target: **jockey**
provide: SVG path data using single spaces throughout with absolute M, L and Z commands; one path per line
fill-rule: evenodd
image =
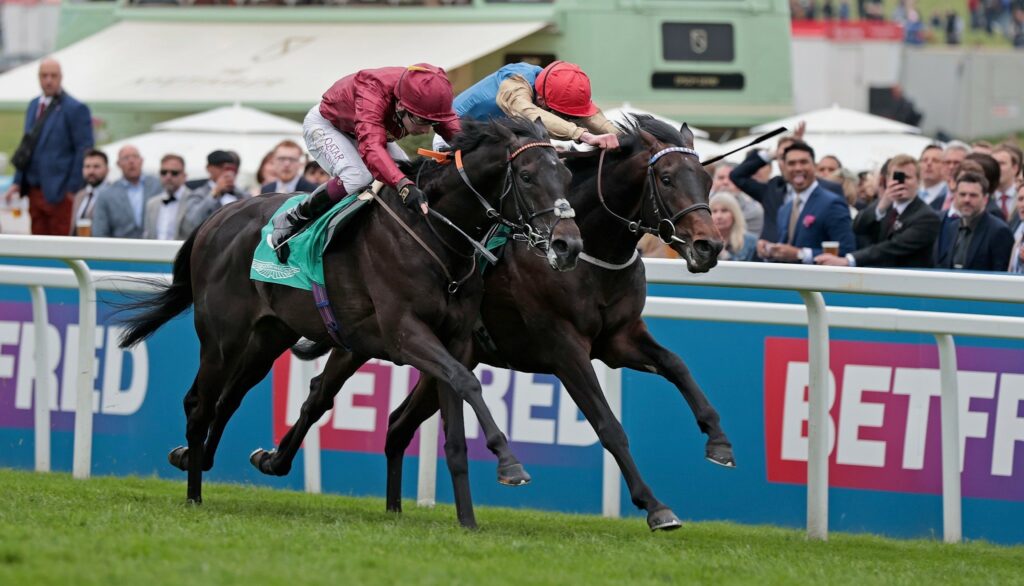
M 454 101 L 454 108 L 459 117 L 481 120 L 517 115 L 533 120 L 539 117 L 551 136 L 556 139 L 576 141 L 603 148 L 617 148 L 619 130 L 604 117 L 600 110 L 591 100 L 591 87 L 589 78 L 576 64 L 560 61 L 556 61 L 544 68 L 526 63 L 514 63 L 505 66 L 475 84 L 460 94 Z M 434 149 L 445 147 L 444 136 L 434 138 Z
M 395 141 L 409 134 L 420 135 L 434 130 L 447 141 L 460 130 L 459 121 L 452 108 L 453 91 L 444 69 L 423 63 L 407 67 L 390 67 L 363 70 L 345 77 L 334 83 L 304 118 L 303 133 L 308 152 L 332 178 L 297 206 L 275 218 L 271 242 L 283 263 L 287 258 L 287 240 L 346 196 L 367 186 L 375 179 L 396 188 L 407 205 L 418 204 L 426 214 L 426 200 L 422 192 L 399 168 L 395 160 L 409 160 Z

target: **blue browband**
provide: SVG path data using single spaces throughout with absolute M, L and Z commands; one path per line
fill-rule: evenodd
M 651 157 L 648 164 L 649 166 L 653 166 L 662 156 L 672 152 L 678 152 L 690 155 L 699 158 L 697 151 L 693 149 L 685 147 L 670 147 L 660 151 Z

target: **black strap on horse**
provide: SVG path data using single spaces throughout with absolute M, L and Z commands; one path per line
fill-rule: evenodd
M 602 184 L 603 162 L 607 151 L 603 149 L 599 157 L 597 181 L 597 189 L 600 202 L 605 211 L 625 224 L 630 232 L 637 233 L 644 233 L 657 235 L 666 245 L 675 242 L 685 244 L 684 240 L 675 235 L 675 222 L 694 211 L 705 210 L 710 213 L 709 205 L 701 202 L 693 204 L 673 214 L 661 195 L 654 173 L 654 166 L 659 159 L 670 153 L 679 153 L 699 158 L 698 153 L 693 149 L 687 147 L 671 146 L 656 153 L 648 160 L 646 183 L 645 188 L 649 189 L 653 212 L 658 219 L 657 227 L 644 226 L 642 222 L 642 208 L 640 219 L 634 220 L 627 219 L 610 209 L 604 198 Z

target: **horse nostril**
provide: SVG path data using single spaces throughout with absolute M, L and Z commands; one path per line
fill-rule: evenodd
M 696 240 L 693 245 L 695 251 L 701 256 L 710 256 L 713 252 L 714 248 L 709 241 L 705 240 Z
M 556 239 L 551 244 L 552 248 L 557 255 L 564 256 L 568 252 L 569 248 L 568 244 L 565 240 L 561 239 Z

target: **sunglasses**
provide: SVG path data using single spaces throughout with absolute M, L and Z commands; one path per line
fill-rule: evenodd
M 161 169 L 159 173 L 160 173 L 161 176 L 168 175 L 174 176 L 178 176 L 183 172 L 179 170 L 165 169 Z
M 420 117 L 406 111 L 407 118 L 415 125 L 420 126 L 425 126 L 436 127 L 440 122 L 430 120 Z

